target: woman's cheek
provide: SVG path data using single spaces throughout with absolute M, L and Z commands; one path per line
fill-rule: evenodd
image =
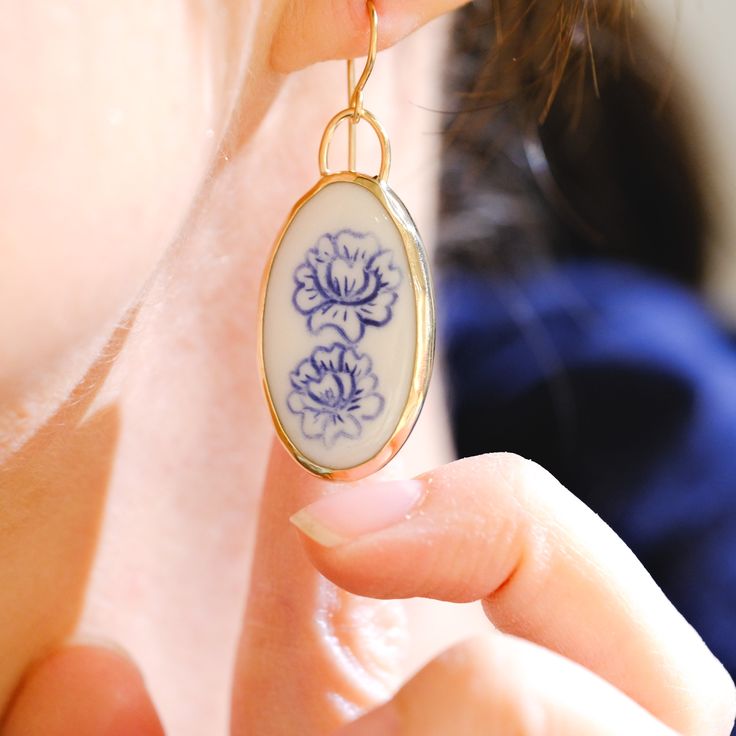
M 0 393 L 31 368 L 45 365 L 65 350 L 99 332 L 135 297 L 148 275 L 178 231 L 204 177 L 225 124 L 232 97 L 232 81 L 224 71 L 233 66 L 224 55 L 242 52 L 239 35 L 228 28 L 230 10 L 192 0 L 91 0 L 0 2 L 3 20 L 0 26 L 0 159 L 3 168 L 0 187 Z

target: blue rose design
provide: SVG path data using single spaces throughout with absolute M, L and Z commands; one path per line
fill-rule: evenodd
M 331 326 L 349 343 L 356 343 L 363 337 L 366 325 L 379 326 L 387 324 L 392 316 L 392 308 L 398 297 L 397 289 L 401 281 L 401 270 L 393 264 L 391 251 L 382 249 L 376 237 L 370 233 L 362 234 L 347 229 L 334 234 L 326 234 L 308 251 L 306 261 L 295 271 L 294 278 L 297 287 L 293 296 L 293 304 L 300 313 L 308 316 L 308 328 L 314 335 Z
M 384 408 L 384 398 L 376 392 L 378 378 L 372 371 L 372 362 L 368 356 L 359 354 L 355 348 L 336 343 L 329 348 L 320 346 L 314 350 L 310 358 L 303 360 L 290 376 L 292 390 L 288 397 L 288 406 L 291 412 L 301 416 L 301 426 L 304 436 L 310 439 L 321 439 L 326 447 L 332 447 L 340 437 L 355 439 L 360 437 L 364 423 L 377 418 Z

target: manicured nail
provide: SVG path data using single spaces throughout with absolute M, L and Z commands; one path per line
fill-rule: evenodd
M 116 654 L 122 658 L 131 662 L 135 661 L 131 654 L 117 642 L 111 639 L 93 634 L 82 632 L 77 632 L 68 639 L 64 644 L 65 647 L 85 647 L 106 650 Z
M 306 535 L 324 547 L 333 547 L 391 527 L 407 519 L 420 502 L 424 494 L 424 484 L 416 480 L 385 482 L 361 483 L 350 488 L 324 497 L 301 510 L 292 516 L 290 521 Z
M 401 731 L 401 720 L 393 704 L 389 702 L 356 721 L 340 729 L 334 736 L 397 736 Z

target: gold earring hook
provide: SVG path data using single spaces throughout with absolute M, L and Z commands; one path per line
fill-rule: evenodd
M 356 85 L 354 81 L 354 60 L 348 60 L 348 107 L 335 115 L 328 124 L 323 135 L 319 151 L 319 161 L 320 171 L 323 177 L 332 175 L 328 163 L 329 148 L 337 128 L 343 121 L 347 121 L 349 131 L 348 170 L 356 174 L 356 126 L 362 120 L 366 121 L 372 128 L 378 138 L 381 151 L 381 166 L 376 180 L 383 183 L 387 182 L 391 160 L 391 152 L 390 143 L 385 130 L 378 120 L 364 106 L 364 90 L 375 64 L 378 48 L 378 17 L 373 0 L 367 0 L 366 5 L 370 22 L 370 40 L 366 64 Z
M 356 159 L 356 140 L 357 126 L 364 112 L 364 89 L 374 68 L 377 55 L 378 37 L 378 15 L 373 0 L 367 0 L 366 4 L 370 23 L 370 33 L 369 48 L 364 69 L 356 85 L 355 82 L 355 67 L 353 58 L 347 61 L 348 73 L 348 105 L 353 112 L 348 129 L 348 165 L 350 171 L 355 171 Z

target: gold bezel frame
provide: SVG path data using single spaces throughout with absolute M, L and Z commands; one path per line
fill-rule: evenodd
M 261 381 L 268 406 L 278 437 L 286 449 L 299 464 L 312 474 L 330 480 L 348 481 L 359 480 L 381 469 L 399 452 L 413 430 L 425 400 L 433 367 L 435 347 L 435 308 L 429 266 L 422 240 L 410 215 L 403 204 L 388 186 L 380 179 L 349 171 L 325 175 L 294 206 L 279 234 L 268 261 L 261 286 L 258 323 L 258 356 Z M 389 440 L 374 456 L 360 465 L 349 468 L 329 468 L 313 462 L 296 447 L 284 429 L 274 406 L 265 369 L 264 346 L 264 326 L 265 306 L 271 270 L 284 236 L 298 213 L 305 204 L 324 188 L 338 182 L 352 183 L 363 187 L 373 194 L 392 219 L 401 237 L 408 263 L 416 307 L 416 341 L 412 379 L 404 408 Z

